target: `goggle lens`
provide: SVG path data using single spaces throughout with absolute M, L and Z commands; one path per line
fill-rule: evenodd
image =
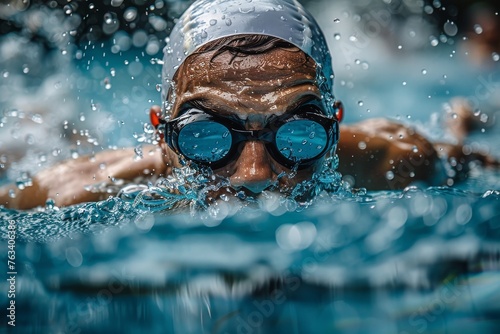
M 208 162 L 208 163 L 220 160 L 226 156 L 231 148 L 232 142 L 232 136 L 228 128 L 219 123 L 211 121 L 197 121 L 184 126 L 179 133 L 178 142 L 181 153 L 187 158 L 195 161 Z
M 323 126 L 316 122 L 311 120 L 295 120 L 283 124 L 278 130 L 276 134 L 276 147 L 283 156 L 290 160 L 298 162 L 315 158 L 323 152 L 328 141 L 328 136 Z

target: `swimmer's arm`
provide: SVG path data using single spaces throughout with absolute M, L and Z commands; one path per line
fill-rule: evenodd
M 168 172 L 163 161 L 159 148 L 147 147 L 143 149 L 144 155 L 143 159 L 135 160 L 135 154 L 133 149 L 100 152 L 93 157 L 81 157 L 77 159 L 62 162 L 33 176 L 33 185 L 21 191 L 12 185 L 0 188 L 0 204 L 8 208 L 21 209 L 28 209 L 44 205 L 49 198 L 54 200 L 57 206 L 66 206 L 86 202 L 98 201 L 107 198 L 110 194 L 90 192 L 84 188 L 87 186 L 104 182 L 112 185 L 112 178 L 132 181 L 139 176 L 158 175 L 163 175 Z M 16 193 L 13 198 L 8 193 L 12 190 Z

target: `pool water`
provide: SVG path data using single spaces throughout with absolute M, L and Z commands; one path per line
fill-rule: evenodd
M 404 190 L 359 192 L 351 193 L 347 187 L 332 193 L 322 192 L 305 208 L 267 192 L 256 202 L 248 203 L 233 198 L 204 209 L 192 207 L 167 211 L 125 197 L 61 208 L 48 205 L 28 212 L 0 208 L 0 230 L 5 241 L 10 226 L 15 224 L 16 326 L 11 332 L 35 333 L 251 333 L 497 333 L 500 328 L 500 172 L 476 166 L 466 181 L 454 185 L 429 187 L 416 184 Z M 113 42 L 92 43 L 62 52 L 37 53 L 48 65 L 43 69 L 36 69 L 37 58 L 27 59 L 25 48 L 37 46 L 13 34 L 0 37 L 3 66 L 0 70 L 1 99 L 0 156 L 16 152 L 17 162 L 3 169 L 2 183 L 17 182 L 18 186 L 29 186 L 29 175 L 59 160 L 107 148 L 135 146 L 151 141 L 151 130 L 146 124 L 149 105 L 159 103 L 160 54 L 144 52 L 140 47 L 113 54 Z M 346 123 L 382 116 L 413 124 L 431 138 L 448 139 L 438 122 L 442 104 L 458 94 L 476 102 L 488 119 L 469 139 L 469 144 L 500 158 L 500 130 L 495 120 L 500 109 L 497 62 L 487 68 L 472 67 L 454 45 L 444 44 L 394 56 L 376 51 L 382 43 L 373 35 L 370 44 L 352 44 L 359 53 L 359 61 L 343 59 L 345 53 L 333 54 L 337 80 L 335 90 L 347 107 Z M 354 28 L 349 25 L 357 20 L 346 3 L 328 7 L 327 2 L 310 2 L 310 6 L 333 46 L 349 41 Z M 0 304 L 4 311 L 9 306 L 9 280 L 0 280 Z M 0 253 L 7 274 L 8 242 L 0 243 Z M 18 54 L 7 58 L 6 44 L 17 45 Z M 52 18 L 52 12 L 45 7 L 41 12 Z M 1 329 L 9 326 L 3 315 Z M 340 22 L 332 22 L 332 17 L 340 17 Z

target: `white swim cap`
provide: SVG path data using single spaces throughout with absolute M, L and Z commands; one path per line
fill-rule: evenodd
M 176 71 L 186 58 L 202 45 L 220 38 L 243 34 L 251 34 L 266 35 L 282 39 L 298 47 L 305 53 L 315 60 L 318 70 L 319 87 L 333 102 L 333 73 L 330 53 L 323 34 L 312 15 L 296 0 L 197 0 L 184 13 L 173 28 L 164 51 L 164 61 L 162 75 L 162 100 L 165 107 L 166 96 L 171 85 L 171 81 Z

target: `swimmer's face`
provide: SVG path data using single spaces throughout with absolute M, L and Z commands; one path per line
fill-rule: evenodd
M 248 130 L 258 130 L 264 127 L 269 116 L 290 113 L 304 104 L 321 100 L 321 94 L 316 82 L 316 63 L 297 48 L 286 49 L 276 48 L 262 54 L 233 58 L 228 51 L 214 57 L 214 51 L 190 55 L 178 70 L 175 79 L 176 96 L 172 109 L 172 119 L 178 116 L 185 110 L 193 105 L 201 106 L 205 110 L 222 117 L 237 116 Z M 284 172 L 290 173 L 290 169 L 276 161 L 267 151 L 264 143 L 258 140 L 252 140 L 242 143 L 238 151 L 239 154 L 226 165 L 213 170 L 215 174 L 229 178 L 232 188 L 245 191 L 248 195 L 260 193 L 278 180 L 280 190 L 290 189 L 299 182 L 310 178 L 322 163 L 323 159 L 319 159 L 311 165 L 298 171 L 294 177 L 277 177 Z M 167 145 L 162 144 L 166 156 L 173 156 Z

